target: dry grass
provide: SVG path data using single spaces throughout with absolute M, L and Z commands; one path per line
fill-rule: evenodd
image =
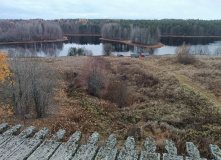
M 127 101 L 127 105 L 123 108 L 119 108 L 116 103 L 92 96 L 88 95 L 88 93 L 78 85 L 77 79 L 82 70 L 84 64 L 88 61 L 88 57 L 71 57 L 45 58 L 45 62 L 50 63 L 53 61 L 55 66 L 62 75 L 63 79 L 61 79 L 63 86 L 55 98 L 57 108 L 49 117 L 41 119 L 30 119 L 26 120 L 25 125 L 34 125 L 39 129 L 45 127 L 49 127 L 52 134 L 60 128 L 67 130 L 66 139 L 74 132 L 79 129 L 83 134 L 83 143 L 90 134 L 95 131 L 101 134 L 101 145 L 110 134 L 115 133 L 119 143 L 117 147 L 122 148 L 124 141 L 128 135 L 136 136 L 137 144 L 141 147 L 144 138 L 149 136 L 153 137 L 156 142 L 160 152 L 164 152 L 165 139 L 172 139 L 176 143 L 179 152 L 185 153 L 185 141 L 193 141 L 198 147 L 204 157 L 208 157 L 210 143 L 216 144 L 221 148 L 221 121 L 221 115 L 220 110 L 216 109 L 210 101 L 203 97 L 193 89 L 185 85 L 177 78 L 175 73 L 184 76 L 190 81 L 219 98 L 220 88 L 220 84 L 215 87 L 208 87 L 215 82 L 219 84 L 220 74 L 220 68 L 221 57 L 211 57 L 207 56 L 197 57 L 199 61 L 193 65 L 185 65 L 174 63 L 174 56 L 154 56 L 147 59 L 133 59 L 126 57 L 106 57 L 99 60 L 106 61 L 107 77 L 114 77 L 114 79 L 126 79 L 127 83 L 127 89 L 130 96 Z M 0 122 L 8 122 L 12 125 L 22 121 L 17 117 L 6 117 L 0 119 Z M 142 150 L 142 147 L 137 149 Z

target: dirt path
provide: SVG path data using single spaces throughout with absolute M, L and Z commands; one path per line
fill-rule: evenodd
M 137 60 L 140 62 L 144 65 L 163 71 L 164 71 L 172 75 L 173 75 L 179 80 L 180 84 L 187 86 L 189 88 L 194 91 L 199 93 L 205 98 L 216 106 L 221 109 L 221 100 L 216 97 L 212 94 L 210 93 L 206 90 L 201 87 L 190 80 L 185 76 L 176 72 L 173 72 L 164 67 L 157 65 L 159 64 L 154 63 L 149 60 Z

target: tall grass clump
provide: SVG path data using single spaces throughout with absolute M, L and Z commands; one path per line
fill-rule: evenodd
M 190 53 L 190 46 L 185 44 L 184 42 L 183 44 L 178 50 L 176 54 L 176 62 L 187 65 L 189 64 L 193 64 L 197 61 L 196 60 L 195 56 Z

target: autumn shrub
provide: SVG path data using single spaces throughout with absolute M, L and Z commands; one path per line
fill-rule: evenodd
M 78 81 L 77 76 L 78 78 L 79 73 L 76 72 L 71 70 L 66 71 L 64 73 L 64 77 L 66 82 L 66 86 L 67 86 L 65 90 L 67 94 L 68 97 L 71 97 L 75 95 L 77 90 L 81 87 L 78 85 Z
M 194 64 L 196 61 L 196 59 L 194 55 L 190 54 L 190 47 L 184 43 L 178 50 L 176 54 L 176 62 L 187 65 L 188 64 Z
M 8 55 L 4 52 L 2 52 L 0 51 L 0 98 L 1 96 L 0 101 L 0 116 L 2 117 L 4 115 L 12 115 L 13 113 L 13 108 L 10 104 L 6 103 L 4 103 L 5 99 L 7 99 L 7 97 L 5 97 L 4 87 L 5 85 L 7 86 L 11 84 L 5 83 L 7 84 L 3 83 L 12 77 L 12 74 L 10 72 L 9 66 L 7 58 Z M 2 91 L 3 94 L 1 94 Z
M 9 78 L 7 81 L 8 85 L 4 85 L 4 103 L 9 104 L 14 107 L 14 112 L 23 118 L 25 118 L 29 116 L 34 117 L 41 118 L 47 115 L 49 107 L 53 102 L 53 97 L 55 93 L 55 89 L 59 86 L 57 81 L 58 77 L 57 73 L 49 64 L 44 62 L 39 58 L 13 58 L 10 62 L 10 69 L 14 76 Z
M 88 93 L 95 96 L 100 97 L 107 91 L 108 82 L 108 78 L 106 76 L 105 63 L 104 65 L 103 61 L 95 57 L 88 59 L 88 61 L 84 66 L 79 76 L 79 81 L 81 85 L 82 86 L 86 89 Z
M 79 74 L 75 72 L 74 72 L 70 70 L 71 71 L 66 71 L 65 74 L 65 80 L 69 82 L 73 82 L 77 76 Z
M 105 99 L 106 99 L 112 102 L 117 104 L 120 108 L 125 107 L 129 105 L 130 93 L 129 95 L 128 87 L 128 83 L 126 79 L 123 77 L 121 78 L 117 77 L 119 78 L 113 77 L 115 78 L 111 78 L 108 86 L 106 96 L 105 94 Z
M 9 67 L 8 63 L 6 57 L 7 59 L 7 54 L 5 52 L 1 52 L 0 50 L 0 83 L 2 83 L 6 80 L 4 79 L 10 76 L 10 71 L 8 67 Z
M 143 73 L 137 77 L 136 82 L 137 86 L 142 87 L 149 87 L 157 85 L 159 83 L 159 79 L 155 77 L 151 74 L 147 73 Z

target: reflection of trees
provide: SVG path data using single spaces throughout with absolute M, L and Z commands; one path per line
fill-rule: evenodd
M 63 43 L 61 42 L 57 42 L 59 43 L 40 43 L 22 44 L 6 46 L 2 46 L 1 48 L 3 49 L 6 48 L 9 50 L 5 51 L 9 54 L 9 57 L 34 57 L 41 56 L 54 57 L 58 56 L 61 51 L 63 48 Z M 39 54 L 43 54 L 44 55 L 39 55 Z
M 107 42 L 113 45 L 111 46 L 114 46 L 114 51 L 117 52 L 129 52 L 129 51 L 140 54 L 140 53 L 144 52 L 148 52 L 148 53 L 152 54 L 154 53 L 154 49 L 152 48 L 150 48 L 140 47 L 127 45 L 123 43 L 115 42 Z M 105 43 L 104 41 L 103 43 Z
M 221 47 L 219 47 L 215 49 L 214 54 L 217 55 L 221 55 Z
M 64 42 L 67 43 L 74 43 L 83 45 L 86 44 L 96 44 L 94 45 L 98 44 L 97 45 L 101 43 L 100 39 L 99 38 L 101 37 L 95 36 L 70 36 L 69 38 L 68 36 L 68 41 Z
M 186 48 L 190 54 L 205 55 L 210 55 L 211 53 L 208 47 L 209 46 L 203 45 L 198 45 L 190 46 L 192 45 L 187 45 Z M 174 53 L 176 54 L 180 49 L 179 45 L 175 50 Z
M 114 51 L 119 52 L 127 52 L 134 49 L 133 48 L 133 47 L 122 43 L 116 42 L 107 42 L 110 43 L 113 47 L 114 45 Z
M 190 50 L 191 48 L 190 52 L 193 54 L 206 55 L 212 54 L 211 53 L 209 49 L 208 46 L 201 45 L 197 45 L 195 46 L 191 46 Z
M 200 44 L 205 45 L 211 43 L 213 43 L 215 41 L 221 40 L 220 38 L 191 38 L 175 37 L 162 37 L 161 39 L 161 43 L 165 44 L 163 45 L 172 46 L 179 46 L 183 44 L 184 41 L 187 44 L 196 45 Z

